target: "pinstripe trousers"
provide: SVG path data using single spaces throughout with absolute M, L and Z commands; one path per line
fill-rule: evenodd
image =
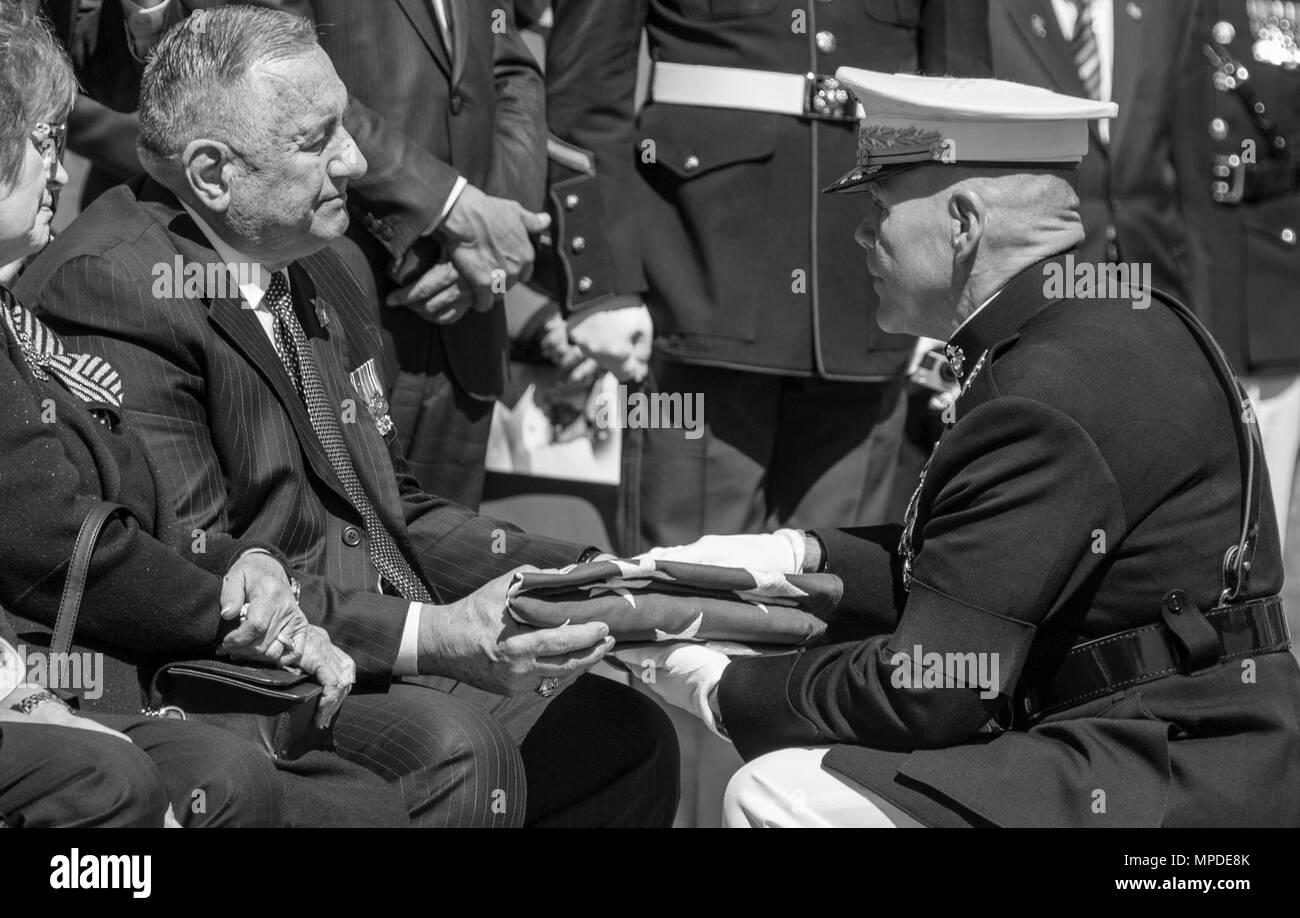
M 679 796 L 679 752 L 673 727 L 657 705 L 633 690 L 598 676 L 584 675 L 551 700 L 532 693 L 507 699 L 452 680 L 429 677 L 406 678 L 384 693 L 352 695 L 343 706 L 333 730 L 339 754 L 399 786 L 415 827 L 541 827 L 670 826 Z

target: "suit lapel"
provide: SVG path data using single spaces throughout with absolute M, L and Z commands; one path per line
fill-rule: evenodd
M 1053 89 L 1070 95 L 1081 96 L 1085 94 L 1082 82 L 1074 65 L 1070 47 L 1062 34 L 1059 21 L 1050 0 L 1007 0 L 1006 9 L 1015 27 L 1020 33 L 1044 72 L 1051 80 Z
M 346 493 L 333 470 L 311 423 L 303 401 L 285 371 L 279 357 L 252 309 L 246 308 L 241 295 L 230 297 L 213 297 L 206 300 L 210 322 L 264 380 L 287 414 L 307 462 L 319 478 L 346 500 Z M 207 277 L 210 265 L 225 271 L 225 265 L 194 222 L 184 211 L 178 211 L 166 225 L 184 261 L 202 265 Z
M 1050 88 L 1071 96 L 1086 97 L 1086 92 L 1074 63 L 1072 50 L 1061 30 L 1060 22 L 1050 0 L 1008 0 L 1006 7 L 1009 16 L 1052 84 Z M 1089 121 L 1089 129 L 1095 141 L 1094 147 L 1105 154 L 1107 147 L 1102 144 L 1096 120 Z
M 468 54 L 468 38 L 471 26 L 469 21 L 470 15 L 467 0 L 446 0 L 451 29 L 454 51 L 452 56 L 453 70 L 451 84 L 453 90 L 460 85 Z
M 1119 116 L 1110 122 L 1110 144 L 1112 152 L 1118 150 L 1124 138 L 1131 116 L 1131 109 L 1137 93 L 1138 80 L 1144 45 L 1143 31 L 1147 10 L 1143 10 L 1140 4 L 1135 2 L 1124 4 L 1117 1 L 1114 5 L 1113 18 L 1114 43 L 1112 67 L 1112 100 L 1119 105 Z M 1136 18 L 1128 12 L 1131 7 L 1140 13 Z M 1096 121 L 1089 124 L 1095 129 Z
M 396 0 L 422 39 L 441 68 L 450 76 L 452 72 L 451 59 L 438 28 L 429 0 Z

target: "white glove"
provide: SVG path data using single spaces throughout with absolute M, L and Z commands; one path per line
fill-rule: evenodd
M 611 653 L 631 670 L 634 676 L 667 702 L 699 717 L 712 732 L 724 739 L 729 739 L 718 730 L 708 699 L 730 661 L 727 655 L 698 643 L 686 642 L 668 642 L 613 649 Z
M 570 341 L 603 369 L 612 373 L 622 382 L 641 382 L 647 375 L 654 331 L 652 319 L 648 310 L 639 300 L 631 300 L 632 305 L 588 313 L 569 325 L 568 333 Z
M 638 557 L 644 558 L 750 569 L 785 574 L 803 573 L 806 547 L 805 536 L 801 530 L 782 529 L 770 534 L 720 536 L 709 535 L 687 545 L 654 548 Z

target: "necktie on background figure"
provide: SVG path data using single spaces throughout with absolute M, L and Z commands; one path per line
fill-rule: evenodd
M 1089 98 L 1101 100 L 1101 64 L 1098 42 L 1094 29 L 1093 15 L 1090 0 L 1075 0 L 1079 11 L 1070 45 L 1075 67 L 1080 77 L 1083 87 Z
M 430 602 L 429 592 L 406 560 L 375 510 L 361 484 L 345 445 L 338 421 L 331 407 L 305 333 L 295 313 L 284 271 L 274 273 L 262 300 L 274 317 L 273 328 L 276 349 L 307 408 L 311 423 L 330 462 L 355 508 L 361 513 L 368 534 L 371 559 L 383 578 L 405 598 L 412 601 Z

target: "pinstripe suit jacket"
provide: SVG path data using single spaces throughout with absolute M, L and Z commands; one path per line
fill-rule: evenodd
M 182 533 L 225 533 L 274 543 L 305 577 L 301 604 L 356 660 L 359 680 L 375 682 L 391 679 L 408 603 L 378 592 L 378 574 L 370 560 L 362 517 L 350 502 L 312 428 L 304 406 L 258 320 L 232 288 L 233 297 L 155 296 L 158 266 L 201 265 L 209 277 L 222 271 L 220 258 L 170 192 L 143 177 L 106 193 L 38 257 L 24 276 L 18 293 L 74 347 L 109 358 L 123 378 L 129 419 L 145 439 L 175 497 Z M 348 372 L 373 359 L 383 376 L 380 338 L 354 277 L 328 248 L 289 267 L 296 305 L 330 398 L 341 406 L 342 432 L 360 480 L 384 523 L 440 603 L 455 600 L 522 563 L 548 567 L 571 563 L 582 553 L 580 546 L 530 535 L 420 490 L 395 443 L 386 443 L 350 382 Z

